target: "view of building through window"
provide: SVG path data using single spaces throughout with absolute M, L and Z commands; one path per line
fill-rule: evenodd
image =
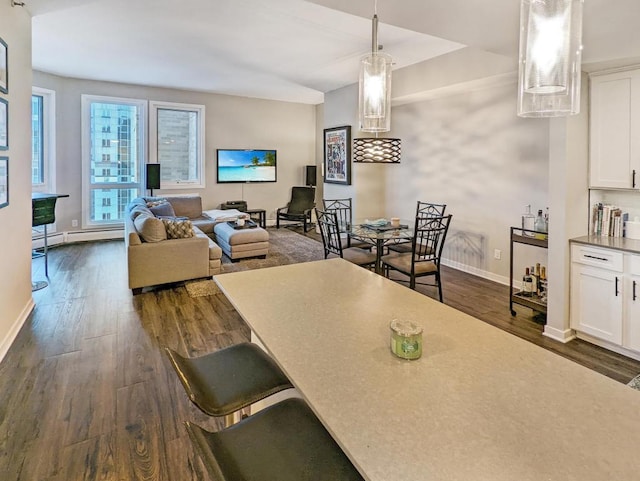
M 140 115 L 139 106 L 135 105 L 110 102 L 92 101 L 90 107 L 90 223 L 111 223 L 122 220 L 127 204 L 139 194 L 139 165 L 141 161 L 141 141 L 143 132 L 139 122 Z
M 158 162 L 162 164 L 161 179 L 167 182 L 193 182 L 199 178 L 199 169 L 200 165 L 198 155 L 199 143 L 198 121 L 198 112 L 194 111 L 158 108 L 157 113 L 157 125 L 158 139 L 157 148 Z
M 32 95 L 32 185 L 39 185 L 45 183 L 44 170 L 44 112 L 43 108 L 44 100 L 42 95 Z

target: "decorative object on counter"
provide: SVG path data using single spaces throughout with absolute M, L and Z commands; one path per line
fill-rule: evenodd
M 640 217 L 635 216 L 633 221 L 625 221 L 625 237 L 632 239 L 640 240 Z
M 391 351 L 397 356 L 404 359 L 411 360 L 421 358 L 423 342 L 422 337 L 423 328 L 412 322 L 405 320 L 393 319 L 390 324 L 391 334 Z

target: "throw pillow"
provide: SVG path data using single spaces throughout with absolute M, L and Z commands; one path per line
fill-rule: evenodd
M 177 239 L 194 237 L 195 235 L 191 221 L 187 220 L 166 219 L 162 219 L 166 232 L 168 239 Z
M 172 205 L 169 202 L 165 201 L 163 202 L 159 202 L 154 205 L 149 207 L 149 209 L 156 217 L 165 216 L 174 217 L 175 213 Z
M 134 224 L 137 231 L 145 242 L 159 242 L 167 239 L 167 234 L 162 220 L 156 218 L 149 214 L 139 214 L 134 220 Z

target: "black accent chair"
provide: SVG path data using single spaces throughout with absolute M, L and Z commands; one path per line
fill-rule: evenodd
M 339 257 L 363 267 L 374 267 L 376 263 L 376 254 L 361 248 L 355 247 L 351 247 L 343 248 L 341 234 L 336 213 L 331 211 L 321 211 L 316 208 L 316 215 L 322 238 L 324 249 L 325 258 L 334 257 Z
M 304 232 L 308 232 L 308 228 L 311 224 L 311 213 L 315 207 L 315 187 L 309 187 L 297 186 L 292 188 L 292 192 L 291 199 L 285 207 L 278 208 L 276 212 L 276 227 L 280 229 L 280 220 L 300 222 L 303 224 Z
M 435 284 L 428 284 L 438 286 L 439 300 L 443 302 L 442 286 L 440 272 L 440 264 L 442 251 L 452 216 L 434 217 L 428 214 L 420 214 L 415 221 L 415 232 L 412 241 L 412 249 L 411 253 L 385 255 L 381 259 L 386 278 L 390 275 L 390 270 L 395 270 L 409 277 L 409 287 L 415 290 L 416 278 L 426 276 L 435 276 Z
M 423 214 L 435 217 L 443 217 L 446 209 L 446 204 L 439 204 L 417 201 L 416 213 L 416 217 Z M 393 251 L 403 253 L 411 252 L 412 246 L 411 241 L 402 241 L 388 246 L 389 251 Z
M 254 343 L 240 343 L 197 358 L 185 358 L 169 348 L 164 348 L 172 366 L 176 372 L 190 400 L 204 413 L 211 416 L 225 416 L 226 425 L 230 426 L 236 421 L 240 410 L 273 394 L 293 387 L 288 379 L 269 355 Z
M 352 207 L 352 198 L 346 198 L 344 199 L 323 199 L 323 210 L 329 212 L 335 212 L 337 218 L 340 231 L 347 234 L 341 237 L 341 240 L 343 248 L 354 247 L 370 250 L 373 246 L 372 244 L 357 240 L 352 239 L 349 230 L 353 224 Z
M 362 477 L 307 404 L 300 398 L 290 398 L 264 409 L 232 426 L 217 432 L 210 432 L 192 423 L 185 423 L 189 435 L 211 479 L 218 481 L 258 480 L 299 481 L 333 480 L 340 481 L 363 481 Z

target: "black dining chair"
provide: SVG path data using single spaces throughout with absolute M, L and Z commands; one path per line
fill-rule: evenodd
M 434 217 L 428 214 L 422 214 L 417 216 L 415 221 L 414 236 L 412 240 L 412 250 L 408 253 L 399 253 L 389 254 L 381 258 L 385 276 L 389 277 L 390 271 L 394 270 L 409 277 L 409 287 L 414 290 L 417 282 L 416 278 L 427 276 L 435 276 L 435 284 L 428 284 L 437 286 L 440 302 L 443 302 L 442 285 L 440 271 L 441 256 L 452 215 L 438 217 Z
M 353 224 L 352 202 L 352 198 L 345 198 L 343 199 L 322 199 L 324 211 L 330 212 L 334 212 L 336 215 L 339 227 L 344 234 L 341 238 L 341 241 L 343 248 L 354 247 L 370 250 L 373 246 L 372 244 L 355 239 L 354 240 L 348 232 Z
M 371 267 L 376 265 L 376 254 L 361 248 L 355 247 L 351 247 L 343 248 L 341 234 L 336 213 L 331 211 L 321 211 L 315 208 L 318 225 L 320 229 L 324 250 L 325 258 L 336 257 L 342 258 L 363 267 Z
M 416 217 L 423 214 L 433 216 L 435 217 L 444 216 L 446 208 L 446 204 L 439 204 L 417 201 L 416 213 Z M 388 246 L 389 251 L 404 253 L 411 252 L 412 246 L 410 239 L 406 241 L 400 241 L 394 244 Z

